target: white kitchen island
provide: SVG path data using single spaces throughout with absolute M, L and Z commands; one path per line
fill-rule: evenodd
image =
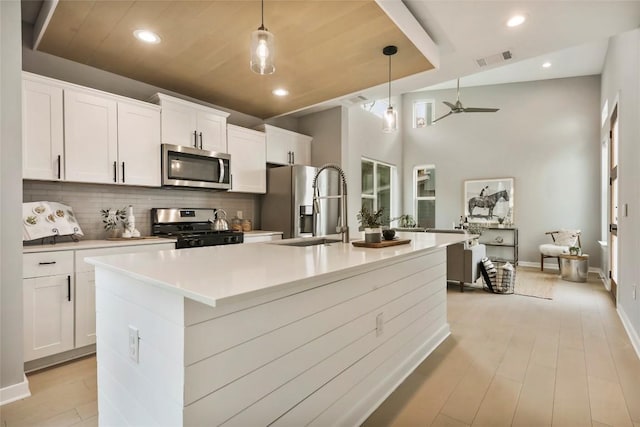
M 358 248 L 342 243 L 304 247 L 270 243 L 233 245 L 87 258 L 96 268 L 99 425 L 242 426 L 358 425 L 382 402 L 409 373 L 449 335 L 446 311 L 446 246 L 464 240 L 464 235 L 427 233 L 400 233 L 400 238 L 412 238 L 412 243 L 380 249 Z

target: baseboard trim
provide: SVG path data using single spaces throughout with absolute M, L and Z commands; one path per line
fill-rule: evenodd
M 23 373 L 23 381 L 19 383 L 2 388 L 0 388 L 0 406 L 25 398 L 30 397 L 31 395 L 29 387 L 29 383 L 27 377 Z
M 616 310 L 627 333 L 638 358 L 640 359 L 640 337 L 633 327 L 631 322 L 623 308 L 619 304 L 616 309 Z
M 540 262 L 522 261 L 518 261 L 518 266 L 536 268 L 540 268 Z M 559 272 L 559 269 L 556 261 L 552 263 L 544 263 L 544 270 L 550 270 L 554 271 Z M 595 273 L 599 275 L 599 277 L 603 277 L 602 270 L 598 267 L 589 267 L 589 273 Z

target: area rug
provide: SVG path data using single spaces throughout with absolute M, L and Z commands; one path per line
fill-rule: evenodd
M 551 300 L 553 296 L 554 285 L 557 280 L 557 275 L 545 274 L 535 270 L 524 269 L 519 267 L 517 270 L 516 279 L 514 290 L 514 294 Z

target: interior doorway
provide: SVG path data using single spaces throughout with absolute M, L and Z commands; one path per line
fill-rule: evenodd
M 616 104 L 614 108 L 610 119 L 609 144 L 610 148 L 609 157 L 609 185 L 610 183 L 609 212 L 610 221 L 609 228 L 609 262 L 610 290 L 613 301 L 617 304 L 618 263 L 618 229 L 619 207 L 618 199 L 619 193 L 618 165 L 619 153 L 618 126 L 618 105 Z

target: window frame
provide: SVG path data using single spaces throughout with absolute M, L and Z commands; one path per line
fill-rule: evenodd
M 434 203 L 435 207 L 437 203 L 437 189 L 434 186 L 434 191 L 436 195 L 432 196 L 418 196 L 417 191 L 417 183 L 418 185 L 417 174 L 418 170 L 422 169 L 426 169 L 436 171 L 436 164 L 424 164 L 420 165 L 414 166 L 412 174 L 413 210 L 413 215 L 415 219 L 418 226 L 419 226 L 418 221 L 418 202 L 423 200 L 428 201 L 432 200 Z M 434 225 L 436 218 L 434 217 Z M 435 216 L 435 208 L 434 210 L 434 216 Z
M 397 172 L 395 165 L 365 157 L 361 157 L 361 179 L 362 177 L 362 162 L 373 163 L 373 189 L 372 194 L 366 194 L 362 192 L 362 182 L 361 185 L 361 198 L 360 209 L 362 206 L 362 200 L 364 199 L 373 200 L 373 208 L 376 212 L 378 208 L 378 181 L 377 177 L 378 173 L 378 165 L 382 165 L 386 167 L 390 168 L 390 181 L 389 185 L 390 199 L 390 212 L 388 213 L 390 221 L 394 216 L 394 207 L 395 193 L 394 188 L 395 178 L 394 176 Z

